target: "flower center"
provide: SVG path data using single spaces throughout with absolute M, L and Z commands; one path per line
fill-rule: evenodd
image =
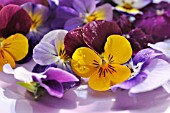
M 156 14 L 159 16 L 164 14 L 165 12 L 163 9 L 161 10 L 156 10 Z
M 70 58 L 66 53 L 65 49 L 63 50 L 64 49 L 60 49 L 59 53 L 59 57 L 61 61 L 65 62 L 66 61 Z
M 36 30 L 40 23 L 38 20 L 34 19 L 33 21 L 32 19 L 32 22 L 30 30 L 35 31 L 36 31 Z
M 132 4 L 126 3 L 123 5 L 123 8 L 127 9 L 131 9 L 134 8 L 130 5 Z

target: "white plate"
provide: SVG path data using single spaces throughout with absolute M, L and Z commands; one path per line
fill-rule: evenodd
M 112 91 L 103 92 L 99 92 L 91 90 L 88 86 L 84 84 L 77 88 L 72 89 L 66 92 L 63 98 L 61 99 L 56 98 L 48 95 L 45 95 L 42 97 L 37 101 L 33 99 L 31 94 L 27 92 L 24 88 L 16 84 L 16 82 L 12 75 L 5 75 L 4 73 L 0 72 L 0 107 L 1 113 L 93 113 L 147 113 L 170 113 L 170 95 L 165 92 L 162 87 L 153 91 L 132 96 L 129 96 L 127 91 L 125 90 L 119 90 L 115 93 L 110 92 Z M 21 65 L 28 69 L 31 70 L 35 63 L 32 61 L 31 62 Z

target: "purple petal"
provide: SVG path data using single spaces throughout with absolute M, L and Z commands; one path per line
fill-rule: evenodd
M 72 8 L 63 6 L 58 6 L 55 12 L 56 12 L 55 15 L 57 15 L 55 19 L 52 21 L 51 25 L 53 29 L 60 28 L 60 29 L 65 27 L 64 26 L 64 25 L 66 21 L 70 19 L 75 17 L 79 17 L 79 13 Z
M 89 13 L 90 14 L 95 10 L 96 6 L 95 0 L 74 0 L 73 3 L 73 7 L 80 13 L 84 14 Z
M 0 35 L 4 36 L 2 37 L 7 37 L 11 35 L 16 33 L 27 34 L 29 32 L 31 24 L 31 20 L 30 17 L 25 10 L 20 7 L 16 5 L 8 5 L 6 6 L 5 6 L 1 9 L 0 14 L 0 22 L 1 20 L 0 27 Z
M 138 84 L 142 82 L 146 79 L 147 75 L 148 74 L 142 72 L 140 73 L 136 76 L 135 77 L 120 84 L 115 86 L 111 87 L 111 89 L 114 89 L 118 87 L 124 89 L 130 89 Z
M 52 68 L 48 68 L 43 74 L 47 76 L 48 77 L 44 80 L 55 80 L 61 83 L 64 82 L 74 82 L 75 80 L 75 82 L 78 81 L 79 81 L 74 75 L 70 73 L 65 71 L 58 68 L 54 68 L 50 67 Z
M 107 37 L 113 34 L 121 34 L 121 31 L 119 27 L 116 23 L 117 22 L 110 22 L 102 20 L 97 20 L 99 21 L 94 21 L 85 25 L 83 28 L 83 32 L 84 40 L 89 47 L 93 49 L 100 54 L 100 53 L 104 52 L 104 47 L 106 40 L 107 42 Z
M 78 28 L 76 29 L 71 31 L 67 33 L 64 39 L 64 43 L 66 52 L 71 58 L 72 56 L 72 55 L 77 48 L 82 47 L 87 47 L 87 46 L 84 41 L 83 39 L 82 32 L 82 28 Z
M 40 4 L 47 5 L 47 1 L 45 0 L 0 0 L 0 4 L 4 5 L 13 4 L 19 5 L 23 4 L 27 2 L 30 2 Z
M 153 90 L 159 87 L 160 87 L 166 83 L 170 80 L 170 75 L 169 77 L 170 69 L 169 71 L 170 65 L 170 64 L 164 60 L 160 59 L 153 59 L 151 62 L 151 63 L 142 71 L 148 75 L 146 79 L 144 81 L 137 85 L 131 88 L 129 92 L 132 93 L 139 93 Z
M 59 5 L 62 6 L 72 7 L 73 0 L 59 0 Z
M 136 65 L 140 62 L 145 62 L 154 58 L 157 56 L 162 55 L 161 53 L 157 53 L 155 50 L 151 49 L 147 48 L 149 49 L 144 49 L 138 52 L 133 59 L 134 64 Z
M 149 43 L 153 43 L 154 41 L 152 37 L 152 36 L 145 34 L 140 28 L 136 28 L 134 29 L 129 32 L 129 37 L 131 38 L 128 39 L 130 42 L 134 53 L 138 52 L 140 50 L 148 47 L 147 44 Z
M 64 29 L 69 31 L 79 27 L 82 27 L 84 23 L 83 19 L 78 17 L 74 17 L 76 18 L 72 18 L 68 20 L 67 20 L 64 26 Z

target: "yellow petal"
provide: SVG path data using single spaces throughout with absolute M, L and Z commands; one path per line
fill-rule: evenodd
M 111 64 L 113 65 L 109 65 L 116 71 L 112 74 L 110 74 L 110 77 L 109 75 L 111 81 L 113 85 L 116 84 L 118 84 L 125 81 L 131 76 L 131 72 L 129 68 L 127 66 L 123 66 L 118 64 Z
M 88 83 L 91 88 L 98 91 L 105 91 L 110 89 L 110 87 L 116 84 L 123 82 L 129 78 L 131 74 L 131 73 L 130 69 L 125 66 L 122 66 L 118 64 L 115 64 L 111 65 L 107 64 L 103 66 L 101 66 L 96 72 L 91 75 Z
M 13 35 L 9 37 L 2 42 L 2 48 L 6 51 L 12 56 L 15 61 L 18 61 L 22 59 L 27 55 L 28 51 L 28 40 L 24 35 L 20 34 L 16 34 L 14 35 Z
M 101 60 L 99 56 L 92 50 L 90 48 L 84 47 L 83 47 L 76 49 L 76 50 L 73 54 L 71 64 L 73 70 L 78 76 L 85 77 L 89 77 L 94 71 L 98 69 L 99 65 L 101 65 Z
M 129 8 L 125 8 L 121 6 L 117 6 L 114 8 L 117 8 L 115 9 L 123 12 L 126 12 L 130 14 L 139 14 L 140 12 L 138 9 L 132 8 L 127 9 Z
M 107 40 L 107 41 L 104 48 L 104 59 L 110 63 L 108 64 L 121 64 L 125 63 L 131 58 L 132 54 L 132 50 L 131 46 L 129 42 L 125 37 L 118 35 L 112 35 L 108 37 Z
M 103 75 L 101 76 L 99 76 L 99 72 L 98 74 L 99 69 L 93 73 L 90 77 L 89 82 L 88 80 L 88 84 L 90 87 L 91 88 L 94 90 L 99 91 L 106 91 L 110 89 L 110 86 L 112 86 L 112 84 L 109 76 L 108 75 L 104 77 Z
M 15 62 L 13 58 L 4 50 L 0 48 L 0 71 L 2 71 L 3 65 L 9 63 L 11 66 L 12 67 L 14 68 L 15 66 Z

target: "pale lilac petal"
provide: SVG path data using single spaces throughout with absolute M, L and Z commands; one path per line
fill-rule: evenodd
M 58 68 L 59 68 L 68 72 L 73 73 L 70 65 L 71 64 L 67 64 L 67 63 L 60 60 L 56 63 L 57 67 Z
M 48 43 L 43 43 L 45 42 L 41 43 L 40 43 L 36 46 L 35 47 L 33 51 L 33 58 L 35 62 L 41 65 L 49 65 L 58 61 L 60 59 L 58 59 L 56 50 L 54 46 Z
M 64 50 L 65 49 L 64 44 L 64 38 L 68 32 L 69 31 L 63 30 L 53 30 L 55 31 L 51 31 L 49 34 L 49 36 L 51 32 L 53 35 L 54 38 L 55 36 L 55 46 L 57 50 L 57 53 L 60 54 L 60 50 Z M 47 35 L 46 34 L 46 36 L 47 36 Z
M 150 46 L 152 48 L 162 52 L 164 54 L 168 57 L 170 58 L 170 42 L 159 42 L 155 44 L 150 44 L 149 42 L 148 46 Z
M 95 10 L 96 6 L 95 0 L 74 0 L 73 3 L 73 7 L 79 12 L 83 14 L 89 13 L 90 14 Z
M 110 4 L 104 4 L 104 5 L 102 5 L 96 8 L 96 10 L 94 11 L 94 13 L 97 13 L 100 14 L 102 12 L 103 14 L 102 16 L 100 15 L 100 16 L 98 16 L 99 19 L 98 20 L 101 18 L 101 20 L 107 20 L 107 21 L 112 21 L 113 18 L 113 11 L 112 11 L 112 6 Z M 101 17 L 100 17 L 101 16 Z
M 79 17 L 74 17 L 76 18 L 72 18 L 67 21 L 66 22 L 64 26 L 64 30 L 65 29 L 69 31 L 79 27 L 82 27 L 84 23 L 83 19 Z
M 12 68 L 10 64 L 5 64 L 3 67 L 3 72 L 7 74 L 14 74 L 14 70 Z
M 134 4 L 131 6 L 137 9 L 140 9 L 144 7 L 153 1 L 151 0 L 131 0 L 134 1 Z
M 155 59 L 151 61 L 149 65 L 145 68 L 143 72 L 147 74 L 148 76 L 144 81 L 130 89 L 129 93 L 139 93 L 153 90 L 161 86 L 166 83 L 170 80 L 170 75 L 169 77 L 170 71 L 170 64 L 164 60 L 160 59 Z
M 170 93 L 170 79 L 168 82 L 163 85 L 163 89 L 164 88 L 166 92 Z
M 63 82 L 72 82 L 76 81 L 74 82 L 79 81 L 74 75 L 70 73 L 65 71 L 58 68 L 53 68 L 51 67 L 47 69 L 44 73 L 44 75 L 48 76 L 47 77 L 46 80 L 55 80 L 62 83 Z

